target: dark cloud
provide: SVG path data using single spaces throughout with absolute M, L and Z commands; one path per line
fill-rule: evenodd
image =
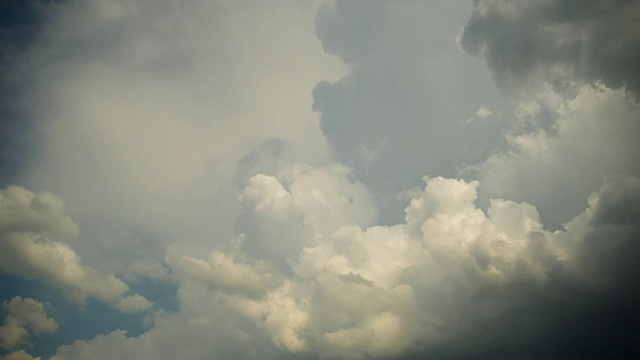
M 590 220 L 593 226 L 610 225 L 637 225 L 640 220 L 640 185 L 636 179 L 617 176 L 615 177 L 610 177 L 605 183 L 598 197 L 594 197 L 592 201 L 597 202 L 597 206 Z
M 373 52 L 379 43 L 388 19 L 387 13 L 392 2 L 376 0 L 372 1 L 362 0 L 354 1 L 339 1 L 334 5 L 330 3 L 323 3 L 320 7 L 315 19 L 316 34 L 322 41 L 323 48 L 327 53 L 340 56 L 345 62 L 349 63 L 361 61 Z M 360 21 L 353 21 L 356 17 Z
M 637 305 L 640 299 L 640 274 L 637 270 L 637 260 L 640 255 L 640 216 L 631 217 L 640 205 L 640 182 L 638 178 L 613 177 L 606 180 L 599 192 L 593 194 L 590 199 L 591 206 L 569 226 L 575 259 L 566 262 L 560 258 L 555 258 L 555 265 L 548 269 L 548 282 L 542 285 L 525 281 L 505 287 L 483 287 L 475 295 L 468 309 L 461 309 L 460 315 L 472 320 L 469 327 L 452 340 L 402 359 L 432 358 L 437 359 L 566 359 L 637 358 L 640 352 L 636 345 L 637 335 L 640 331 L 640 310 Z M 500 305 L 492 315 L 491 310 L 496 304 Z
M 540 76 L 556 84 L 575 80 L 576 77 L 590 83 L 601 82 L 612 88 L 624 87 L 637 95 L 640 90 L 640 23 L 637 17 L 640 12 L 640 1 L 634 0 L 599 1 L 595 0 L 585 1 L 572 0 L 534 1 L 525 0 L 509 1 L 476 0 L 474 4 L 474 10 L 459 39 L 460 48 L 471 54 L 484 57 L 488 66 L 493 70 L 498 83 L 510 89 L 516 89 L 524 83 L 539 81 Z
M 22 174 L 25 162 L 31 160 L 33 149 L 38 143 L 30 122 L 20 110 L 22 106 L 20 96 L 29 85 L 27 80 L 31 75 L 24 63 L 24 52 L 28 49 L 38 36 L 43 24 L 47 18 L 48 1 L 26 0 L 7 0 L 0 2 L 0 186 L 6 186 L 14 182 Z

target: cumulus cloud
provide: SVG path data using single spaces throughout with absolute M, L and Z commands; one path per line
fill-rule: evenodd
M 30 333 L 36 336 L 48 333 L 52 333 L 56 331 L 58 327 L 57 322 L 52 318 L 47 316 L 45 309 L 44 304 L 33 299 L 17 296 L 8 301 L 3 302 L 3 307 L 6 314 L 3 325 L 0 328 L 0 348 L 9 350 L 21 345 L 28 344 Z M 18 355 L 13 356 L 18 357 Z
M 0 211 L 2 218 L 0 225 L 0 267 L 5 272 L 45 282 L 60 288 L 73 301 L 81 304 L 90 296 L 104 301 L 125 312 L 133 312 L 143 310 L 151 306 L 151 302 L 139 295 L 125 295 L 129 288 L 126 284 L 111 274 L 103 274 L 88 266 L 82 265 L 78 254 L 65 242 L 52 240 L 57 237 L 67 238 L 77 236 L 78 228 L 71 219 L 64 215 L 64 206 L 62 200 L 50 193 L 33 193 L 22 187 L 11 186 L 0 191 Z
M 312 354 L 321 358 L 379 358 L 411 353 L 454 356 L 490 356 L 495 349 L 511 346 L 515 357 L 528 353 L 531 343 L 558 336 L 573 341 L 572 334 L 561 336 L 559 331 L 588 311 L 603 315 L 614 306 L 611 296 L 622 298 L 629 280 L 637 281 L 632 264 L 638 232 L 635 218 L 615 222 L 599 220 L 637 208 L 638 178 L 619 177 L 606 180 L 601 189 L 589 197 L 589 207 L 560 231 L 552 232 L 544 229 L 536 208 L 526 203 L 495 199 L 485 213 L 475 205 L 478 183 L 444 178 L 426 179 L 426 187 L 414 196 L 406 210 L 406 222 L 393 226 L 359 226 L 355 224 L 337 224 L 323 232 L 282 233 L 290 241 L 306 240 L 290 263 L 293 274 L 289 275 L 251 260 L 236 244 L 236 255 L 212 252 L 208 262 L 184 257 L 175 266 L 181 273 L 180 289 L 186 308 L 165 326 L 157 326 L 148 333 L 125 342 L 149 341 L 177 326 L 184 328 L 185 315 L 213 311 L 209 306 L 193 302 L 202 291 L 212 294 L 216 304 L 227 311 L 227 320 L 238 325 L 243 317 L 254 324 L 241 326 L 257 339 L 260 332 L 268 336 L 276 347 L 289 353 Z M 72 354 L 100 352 L 103 341 L 124 341 L 116 333 L 87 342 L 78 342 L 59 350 L 61 360 Z M 564 349 L 541 349 L 533 353 L 554 358 L 582 353 L 575 343 Z M 252 211 L 261 213 L 282 211 L 280 202 L 254 202 Z M 293 217 L 276 217 L 269 220 L 274 227 L 285 227 L 288 222 L 314 228 L 315 224 L 306 224 Z M 315 214 L 315 203 L 307 202 L 298 208 L 301 213 Z M 569 316 L 558 319 L 545 312 L 569 311 Z M 309 189 L 308 195 L 327 196 L 326 189 Z M 621 251 L 628 252 L 626 263 L 615 262 Z M 577 297 L 589 294 L 594 301 L 576 303 Z M 476 343 L 457 350 L 452 344 L 461 342 Z M 138 352 L 134 346 L 122 356 L 132 356 Z M 604 234 L 620 234 L 613 243 Z M 479 341 L 483 336 L 492 336 L 493 340 Z M 335 202 L 335 206 L 347 207 L 348 203 Z M 530 310 L 532 317 L 517 315 Z M 622 198 L 629 199 L 623 206 L 617 202 Z M 612 322 L 602 321 L 603 326 L 614 326 Z M 275 186 L 280 184 L 276 177 L 271 179 Z M 236 342 L 244 338 L 236 333 Z M 209 324 L 204 317 L 202 327 Z
M 475 1 L 472 15 L 460 34 L 458 41 L 462 49 L 471 54 L 484 57 L 487 64 L 493 71 L 498 83 L 512 89 L 517 89 L 525 83 L 536 83 L 542 79 L 560 84 L 580 80 L 590 83 L 601 82 L 611 88 L 623 88 L 637 95 L 640 90 L 640 51 L 640 29 L 636 15 L 640 10 L 640 2 L 636 1 L 529 1 L 483 1 Z
M 546 225 L 555 228 L 568 221 L 586 205 L 585 200 L 589 194 L 597 189 L 606 175 L 621 174 L 640 176 L 637 155 L 640 151 L 636 136 L 640 130 L 640 108 L 636 102 L 626 97 L 623 90 L 612 90 L 601 87 L 595 88 L 586 86 L 580 88 L 576 96 L 565 98 L 549 90 L 539 93 L 536 97 L 520 103 L 513 112 L 505 116 L 511 124 L 506 133 L 506 138 L 510 146 L 506 151 L 497 151 L 480 164 L 467 168 L 463 172 L 466 176 L 479 179 L 481 183 L 480 193 L 482 201 L 486 203 L 491 196 L 530 202 L 539 208 Z
M 199 359 L 542 358 L 633 357 L 638 326 L 638 276 L 633 267 L 639 254 L 638 105 L 627 93 L 637 91 L 633 57 L 636 2 L 544 2 L 355 1 L 240 3 L 232 1 L 71 0 L 48 5 L 42 32 L 20 59 L 24 90 L 18 105 L 42 138 L 21 178 L 29 189 L 49 189 L 61 197 L 13 186 L 0 191 L 0 268 L 5 272 L 51 284 L 77 304 L 91 297 L 127 313 L 149 308 L 157 296 L 156 311 L 145 315 L 143 332 L 127 332 L 127 326 L 89 329 L 81 340 L 58 342 L 52 359 Z M 164 308 L 154 285 L 175 288 L 176 308 Z M 33 327 L 5 322 L 14 342 L 27 341 Z M 492 70 L 500 86 L 523 95 L 510 105 L 491 84 Z M 468 53 L 485 56 L 487 65 L 459 51 L 453 39 L 474 9 L 457 43 Z M 4 357 L 31 358 L 21 349 Z
M 340 225 L 351 224 L 366 226 L 373 224 L 378 218 L 372 195 L 362 183 L 354 179 L 351 170 L 341 165 L 334 164 L 319 168 L 315 168 L 305 165 L 297 165 L 284 170 L 279 179 L 262 173 L 252 177 L 240 196 L 240 201 L 247 211 L 245 217 L 238 222 L 238 228 L 246 237 L 243 246 L 249 254 L 271 261 L 281 268 L 288 268 L 287 263 L 297 255 L 301 248 L 317 237 L 325 235 Z
M 274 287 L 274 281 L 265 264 L 259 263 L 252 265 L 236 260 L 235 255 L 217 251 L 210 254 L 208 262 L 192 257 L 184 255 L 177 259 L 174 270 L 184 273 L 183 276 L 209 284 L 213 287 L 229 292 L 238 292 L 250 295 L 261 296 L 265 294 L 269 289 Z

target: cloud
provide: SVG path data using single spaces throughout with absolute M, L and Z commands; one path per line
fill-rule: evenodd
M 254 296 L 263 296 L 269 289 L 274 287 L 274 280 L 268 270 L 268 266 L 262 263 L 258 263 L 254 265 L 244 263 L 235 258 L 235 254 L 228 254 L 218 251 L 210 254 L 208 262 L 189 256 L 182 256 L 178 258 L 174 267 L 174 271 L 185 273 L 182 276 L 203 282 L 210 285 L 214 288 L 229 292 L 238 292 Z
M 582 235 L 583 247 L 579 250 L 582 260 L 579 264 L 588 282 L 593 286 L 615 288 L 620 291 L 629 291 L 635 294 L 634 286 L 640 279 L 632 269 L 633 258 L 640 251 L 638 247 L 640 238 L 640 224 L 637 215 L 640 204 L 640 179 L 636 178 L 620 176 L 611 176 L 606 178 L 599 191 L 590 195 L 588 200 L 589 206 L 586 211 L 565 225 L 568 230 Z
M 559 232 L 545 231 L 536 208 L 526 203 L 494 199 L 485 213 L 475 205 L 479 183 L 438 177 L 426 180 L 426 187 L 414 196 L 406 210 L 406 221 L 400 225 L 360 227 L 354 224 L 337 224 L 321 232 L 280 233 L 290 241 L 305 241 L 294 260 L 289 262 L 293 273 L 287 274 L 254 261 L 241 250 L 242 242 L 236 243 L 234 253 L 212 252 L 208 262 L 185 257 L 191 267 L 186 270 L 184 262 L 173 265 L 180 275 L 181 313 L 173 317 L 159 316 L 157 325 L 141 337 L 125 339 L 114 333 L 86 342 L 78 342 L 59 350 L 59 358 L 74 358 L 71 354 L 98 353 L 106 340 L 131 344 L 164 337 L 172 328 L 193 329 L 197 318 L 208 328 L 212 310 L 226 312 L 225 321 L 239 326 L 243 318 L 253 322 L 239 327 L 245 335 L 231 335 L 235 340 L 269 338 L 275 348 L 299 355 L 312 354 L 321 358 L 379 358 L 421 353 L 425 356 L 490 356 L 496 349 L 508 347 L 510 356 L 517 357 L 529 353 L 552 358 L 582 354 L 584 346 L 569 342 L 564 348 L 531 349 L 532 345 L 553 338 L 576 342 L 580 335 L 560 333 L 573 321 L 582 321 L 585 313 L 600 316 L 611 310 L 628 291 L 624 284 L 637 281 L 632 264 L 638 232 L 636 221 L 605 224 L 598 220 L 603 214 L 618 214 L 618 200 L 625 198 L 623 213 L 637 207 L 635 195 L 640 187 L 638 178 L 619 177 L 606 180 L 601 189 L 590 196 L 589 207 Z M 300 222 L 294 217 L 281 217 L 282 203 L 271 201 L 252 203 L 254 212 L 274 214 L 268 221 L 275 227 L 286 228 L 288 222 L 315 229 L 316 224 Z M 318 213 L 314 202 L 300 202 L 299 211 L 303 214 Z M 305 194 L 321 198 L 332 192 L 326 188 L 306 189 Z M 130 357 L 138 353 L 140 346 L 133 346 L 118 356 Z M 214 299 L 215 307 L 197 302 L 206 294 Z M 629 262 L 617 263 L 621 251 L 628 252 Z M 292 195 L 283 190 L 270 192 L 280 199 Z M 291 189 L 306 179 L 291 179 Z M 630 344 L 623 341 L 621 351 L 630 351 Z M 603 326 L 614 326 L 613 322 L 600 319 Z M 470 344 L 460 349 L 452 344 L 463 342 Z M 606 235 L 620 234 L 613 243 Z M 280 185 L 278 178 L 271 178 L 272 186 Z M 334 202 L 335 206 L 348 207 L 349 203 Z M 589 348 L 598 352 L 603 350 L 595 344 Z M 568 314 L 558 319 L 554 314 L 563 312 Z M 578 301 L 587 293 L 590 301 Z M 218 354 L 219 349 L 210 348 L 210 354 Z M 271 348 L 276 357 L 284 355 Z M 257 349 L 255 343 L 245 350 Z M 263 174 L 253 179 L 266 179 Z M 195 317 L 207 313 L 210 317 Z
M 532 203 L 540 209 L 543 221 L 549 227 L 558 228 L 586 206 L 585 198 L 598 188 L 606 176 L 616 174 L 640 177 L 640 169 L 636 160 L 640 149 L 634 135 L 640 131 L 640 125 L 637 120 L 640 115 L 640 107 L 632 100 L 627 98 L 623 90 L 612 90 L 602 87 L 594 88 L 585 86 L 580 88 L 575 97 L 563 97 L 549 90 L 540 92 L 535 98 L 519 103 L 513 112 L 504 115 L 511 124 L 506 132 L 506 138 L 510 146 L 506 151 L 497 151 L 480 164 L 464 169 L 463 174 L 471 178 L 479 179 L 482 185 L 480 189 L 481 202 L 486 203 L 490 197 L 499 197 Z
M 3 324 L 0 328 L 0 348 L 11 350 L 21 345 L 28 344 L 30 333 L 36 336 L 48 333 L 52 333 L 56 331 L 58 327 L 57 322 L 52 318 L 47 316 L 44 306 L 42 303 L 30 298 L 24 298 L 17 296 L 8 301 L 4 301 L 3 306 L 4 310 L 7 314 Z
M 357 175 L 374 192 L 384 225 L 400 222 L 405 204 L 396 200 L 397 193 L 418 186 L 423 175 L 454 177 L 459 166 L 474 164 L 483 160 L 502 139 L 499 127 L 489 122 L 465 122 L 482 105 L 493 107 L 501 101 L 486 69 L 458 50 L 453 40 L 459 28 L 456 24 L 463 22 L 468 15 L 468 4 L 458 2 L 346 1 L 329 1 L 320 6 L 315 21 L 316 33 L 327 53 L 337 56 L 349 66 L 349 72 L 337 81 L 320 81 L 313 90 L 314 110 L 321 113 L 320 128 L 340 161 L 354 169 Z
M 125 312 L 133 312 L 143 310 L 152 305 L 148 300 L 139 295 L 125 296 L 129 288 L 126 284 L 111 274 L 104 274 L 81 264 L 79 255 L 66 243 L 51 239 L 59 237 L 66 238 L 78 236 L 78 228 L 71 219 L 64 215 L 64 205 L 61 199 L 50 193 L 35 194 L 20 186 L 11 186 L 0 191 L 0 212 L 3 216 L 0 225 L 0 267 L 3 271 L 21 276 L 46 282 L 60 288 L 73 301 L 81 305 L 90 296 L 104 301 Z
M 623 88 L 637 95 L 640 90 L 639 75 L 640 54 L 638 50 L 640 42 L 640 29 L 635 15 L 640 11 L 640 2 L 632 0 L 607 2 L 595 1 L 586 3 L 579 1 L 509 1 L 474 1 L 474 10 L 458 39 L 461 48 L 470 54 L 483 57 L 500 85 L 515 90 L 524 84 L 540 82 L 540 79 L 560 84 L 579 80 L 594 84 L 600 82 L 611 88 Z
M 257 181 L 265 181 L 282 190 L 269 192 L 275 199 L 252 202 L 254 212 L 274 215 L 265 219 L 288 241 L 304 242 L 291 264 L 292 275 L 256 264 L 241 251 L 236 255 L 213 252 L 208 262 L 186 257 L 174 265 L 181 277 L 179 291 L 184 301 L 202 292 L 211 293 L 219 306 L 229 309 L 224 321 L 238 322 L 243 317 L 254 322 L 251 337 L 262 332 L 270 337 L 274 345 L 289 352 L 304 354 L 310 352 L 324 358 L 355 358 L 393 356 L 412 350 L 435 347 L 445 343 L 467 339 L 483 325 L 505 320 L 500 309 L 517 309 L 532 305 L 531 298 L 520 298 L 514 291 L 523 286 L 534 294 L 546 295 L 546 287 L 561 269 L 559 259 L 573 265 L 572 251 L 568 256 L 558 238 L 565 237 L 544 230 L 535 207 L 504 200 L 493 200 L 487 214 L 475 206 L 477 183 L 441 178 L 428 179 L 426 188 L 412 200 L 406 211 L 406 223 L 393 226 L 371 226 L 363 228 L 354 224 L 336 224 L 320 231 L 314 222 L 299 222 L 297 217 L 285 216 L 283 204 L 275 198 L 295 202 L 295 196 L 312 196 L 316 199 L 327 198 L 334 190 L 321 182 L 300 188 L 298 182 L 305 183 L 307 174 L 294 172 L 299 178 L 290 178 L 290 189 L 305 189 L 289 193 L 281 187 L 280 180 L 259 175 L 253 178 L 244 194 L 250 193 Z M 189 310 L 185 309 L 166 328 L 157 326 L 146 335 L 121 341 L 128 343 L 147 340 L 178 325 L 188 313 L 212 311 L 208 306 L 188 301 Z M 92 348 L 103 342 L 102 338 L 87 343 L 81 342 L 61 349 L 59 355 Z M 302 216 L 317 213 L 316 201 L 297 202 Z M 268 277 L 285 277 L 282 282 L 260 288 Z M 333 201 L 334 211 L 351 206 L 349 202 Z M 286 231 L 289 222 L 303 228 L 299 233 L 290 233 Z M 342 189 L 353 185 L 338 182 Z M 205 316 L 202 326 L 209 327 Z M 339 180 L 341 173 L 333 173 Z
M 246 212 L 246 216 L 239 219 L 238 228 L 246 237 L 243 246 L 250 255 L 271 261 L 281 269 L 289 269 L 288 262 L 296 256 L 300 250 L 316 237 L 322 236 L 343 224 L 354 224 L 365 226 L 375 223 L 378 215 L 371 194 L 362 183 L 354 179 L 351 170 L 341 165 L 334 164 L 316 168 L 305 165 L 296 165 L 283 170 L 279 178 L 263 174 L 259 174 L 251 178 L 240 196 L 240 201 Z
M 312 29 L 317 2 L 286 1 L 268 5 L 258 1 L 242 5 L 227 1 L 199 1 L 177 5 L 170 1 L 135 0 L 115 3 L 102 0 L 86 2 L 72 0 L 47 4 L 42 15 L 42 28 L 19 56 L 20 66 L 11 69 L 21 81 L 14 107 L 22 120 L 38 137 L 29 143 L 20 183 L 35 191 L 48 190 L 65 199 L 68 214 L 83 225 L 84 241 L 73 248 L 85 261 L 104 272 L 132 278 L 136 261 L 162 263 L 165 247 L 176 241 L 188 246 L 207 247 L 212 237 L 225 240 L 234 236 L 234 222 L 239 210 L 236 194 L 256 169 L 268 170 L 269 159 L 251 159 L 251 154 L 267 151 L 260 145 L 272 141 L 279 144 L 277 165 L 303 161 L 316 164 L 332 157 L 310 109 L 312 102 L 309 92 L 319 78 L 333 79 L 344 71 L 338 60 L 325 57 Z M 245 167 L 247 175 L 238 170 Z
M 94 298 L 126 313 L 153 307 L 157 311 L 145 313 L 143 328 L 99 323 L 73 340 L 56 332 L 56 349 L 28 351 L 55 359 L 233 359 L 504 358 L 633 358 L 637 330 L 638 276 L 634 266 L 638 253 L 638 105 L 627 93 L 634 93 L 633 42 L 632 3 L 522 2 L 458 2 L 354 1 L 242 3 L 230 1 L 72 0 L 50 4 L 41 33 L 20 57 L 22 115 L 40 134 L 19 185 L 0 192 L 0 268 L 5 272 L 51 284 L 77 304 Z M 466 52 L 485 57 L 488 65 L 458 50 L 454 38 L 475 8 L 458 42 Z M 492 71 L 503 89 L 521 96 L 506 98 L 492 85 Z M 32 329 L 26 325 L 11 328 L 20 340 Z M 175 295 L 177 306 L 162 308 L 165 295 Z M 5 356 L 31 356 L 20 350 Z
M 17 350 L 19 351 L 14 351 L 5 355 L 3 355 L 0 359 L 5 360 L 41 360 L 41 357 L 33 357 L 25 351 L 23 350 Z

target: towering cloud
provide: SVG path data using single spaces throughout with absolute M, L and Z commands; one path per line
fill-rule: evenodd
M 469 57 L 462 56 L 453 39 L 460 23 L 468 17 L 468 5 L 456 2 L 426 3 L 422 2 L 352 1 L 323 2 L 315 18 L 316 33 L 326 51 L 339 57 L 350 67 L 350 72 L 337 81 L 321 81 L 313 88 L 314 110 L 321 113 L 320 128 L 341 161 L 354 168 L 361 179 L 372 188 L 380 208 L 383 223 L 394 223 L 402 220 L 402 211 L 405 204 L 395 199 L 400 192 L 420 185 L 420 178 L 426 174 L 433 176 L 455 176 L 459 167 L 474 164 L 483 160 L 501 140 L 500 129 L 492 123 L 465 122 L 483 103 L 492 106 L 500 101 L 486 69 Z
M 129 343 L 117 356 L 132 357 L 149 357 L 151 353 L 141 353 L 142 344 L 165 338 L 177 327 L 189 332 L 214 326 L 209 320 L 218 307 L 227 309 L 225 320 L 239 325 L 242 317 L 254 323 L 245 327 L 244 334 L 257 340 L 263 331 L 280 350 L 303 356 L 314 354 L 322 358 L 355 358 L 399 356 L 408 352 L 450 357 L 483 356 L 505 353 L 517 358 L 526 354 L 546 358 L 574 357 L 591 351 L 603 356 L 609 342 L 617 343 L 621 355 L 633 346 L 628 337 L 615 338 L 624 332 L 637 330 L 636 325 L 619 322 L 624 314 L 635 315 L 631 307 L 639 295 L 632 290 L 639 279 L 633 267 L 640 227 L 635 216 L 640 179 L 617 177 L 607 179 L 599 191 L 589 196 L 589 207 L 567 225 L 565 230 L 552 233 L 543 229 L 538 213 L 530 204 L 495 199 L 486 213 L 474 206 L 477 183 L 440 178 L 428 179 L 426 188 L 412 199 L 406 210 L 406 222 L 395 226 L 377 226 L 362 228 L 354 224 L 336 225 L 320 232 L 314 223 L 301 222 L 295 217 L 265 219 L 274 228 L 303 227 L 300 233 L 281 233 L 289 243 L 305 242 L 290 264 L 294 274 L 288 275 L 248 258 L 238 247 L 212 253 L 207 261 L 182 257 L 173 265 L 180 275 L 180 291 L 185 308 L 177 317 L 160 316 L 156 327 L 142 337 L 126 340 L 116 333 L 62 348 L 55 359 L 74 358 L 73 354 L 92 354 L 101 358 L 104 341 Z M 592 331 L 563 333 L 575 323 L 582 326 L 589 318 L 612 333 L 584 350 L 579 341 L 594 340 Z M 254 204 L 252 211 L 278 213 L 282 205 L 276 202 L 262 202 Z M 317 213 L 312 202 L 298 208 L 302 217 Z M 211 303 L 197 303 L 195 299 L 208 293 L 215 300 Z M 233 342 L 243 341 L 242 333 L 230 333 Z M 310 193 L 321 199 L 329 194 L 319 189 Z M 170 340 L 179 349 L 184 338 Z M 208 350 L 215 354 L 225 351 L 215 347 Z M 254 342 L 247 351 L 260 351 Z M 543 342 L 551 342 L 549 347 L 535 348 Z M 470 344 L 465 347 L 453 346 L 461 342 Z

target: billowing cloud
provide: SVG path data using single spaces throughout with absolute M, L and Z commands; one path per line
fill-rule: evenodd
M 327 1 L 320 7 L 315 19 L 316 33 L 326 51 L 342 59 L 350 68 L 348 73 L 337 81 L 320 81 L 313 90 L 313 109 L 321 113 L 320 128 L 340 161 L 354 168 L 359 178 L 372 189 L 380 209 L 382 223 L 389 224 L 401 221 L 404 203 L 396 200 L 398 193 L 420 185 L 421 176 L 455 176 L 459 166 L 471 165 L 483 160 L 501 140 L 500 129 L 494 124 L 465 121 L 482 105 L 490 107 L 501 102 L 487 70 L 459 51 L 453 40 L 461 22 L 468 16 L 468 5 L 459 2 L 345 1 Z
M 640 149 L 636 136 L 640 131 L 640 107 L 634 100 L 627 98 L 623 90 L 612 90 L 602 87 L 594 88 L 586 86 L 581 88 L 575 97 L 564 98 L 548 90 L 542 92 L 535 98 L 521 102 L 506 118 L 512 125 L 505 136 L 511 147 L 505 151 L 497 151 L 485 161 L 464 171 L 465 175 L 479 179 L 482 185 L 480 189 L 482 201 L 487 202 L 489 197 L 500 197 L 529 202 L 539 207 L 546 225 L 555 228 L 568 221 L 578 212 L 586 206 L 585 200 L 590 193 L 597 189 L 607 175 L 624 174 L 631 176 L 640 176 L 640 169 L 637 159 Z
M 27 344 L 31 334 L 38 336 L 48 333 L 52 333 L 57 330 L 58 325 L 54 318 L 48 317 L 43 304 L 33 299 L 17 296 L 9 301 L 3 303 L 3 309 L 6 314 L 3 325 L 0 328 L 0 348 L 7 349 L 13 349 L 21 345 Z
M 464 27 L 458 40 L 462 49 L 471 54 L 484 57 L 488 66 L 493 70 L 498 83 L 514 90 L 527 83 L 538 83 L 543 79 L 558 84 L 579 80 L 594 83 L 601 82 L 611 88 L 623 88 L 637 95 L 640 90 L 640 27 L 636 16 L 640 11 L 640 2 L 634 0 L 612 1 L 509 1 L 475 0 L 472 16 Z
M 301 248 L 308 245 L 315 238 L 326 235 L 341 225 L 350 224 L 365 226 L 373 224 L 377 219 L 377 213 L 372 196 L 363 184 L 355 180 L 350 170 L 343 166 L 334 164 L 321 168 L 315 168 L 303 165 L 293 166 L 282 173 L 280 181 L 277 177 L 259 174 L 251 178 L 239 199 L 247 211 L 246 217 L 240 219 L 238 228 L 246 237 L 244 247 L 249 254 L 269 260 L 282 268 L 288 268 L 287 263 L 297 255 Z
M 103 304 L 90 302 L 80 309 L 89 321 L 73 335 L 71 318 L 56 322 L 34 300 L 6 295 L 7 304 L 33 305 L 32 318 L 15 309 L 2 326 L 7 358 L 33 358 L 14 344 L 34 342 L 28 353 L 50 359 L 390 359 L 397 358 L 496 359 L 635 358 L 640 277 L 634 269 L 640 252 L 638 134 L 637 80 L 635 2 L 497 2 L 319 1 L 237 2 L 229 0 L 159 1 L 70 0 L 43 4 L 41 28 L 11 69 L 20 86 L 13 107 L 38 136 L 37 146 L 30 144 L 24 172 L 11 177 L 20 183 L 0 191 L 0 269 L 12 279 L 31 278 L 24 293 L 66 311 L 56 300 L 33 295 L 44 282 L 78 305 L 93 299 L 128 313 L 153 307 L 155 311 L 111 322 L 92 312 Z M 38 331 L 52 337 L 36 343 Z
M 175 266 L 181 273 L 180 292 L 186 307 L 180 315 L 166 319 L 172 325 L 157 326 L 146 335 L 126 340 L 115 333 L 89 342 L 79 342 L 60 350 L 60 359 L 75 358 L 72 354 L 101 354 L 104 340 L 133 343 L 163 337 L 175 326 L 185 327 L 210 326 L 206 318 L 185 325 L 185 315 L 213 311 L 208 305 L 187 300 L 203 292 L 212 294 L 216 304 L 228 311 L 226 320 L 239 325 L 243 318 L 254 322 L 244 326 L 245 336 L 260 337 L 257 333 L 266 334 L 277 348 L 298 355 L 313 354 L 322 358 L 379 358 L 417 352 L 455 356 L 488 355 L 496 348 L 511 346 L 515 356 L 525 355 L 530 343 L 554 336 L 584 311 L 593 311 L 595 316 L 603 315 L 617 303 L 610 299 L 625 299 L 626 285 L 638 281 L 632 266 L 640 228 L 634 216 L 620 219 L 616 214 L 637 211 L 640 182 L 637 178 L 619 177 L 607 179 L 600 190 L 589 197 L 589 207 L 561 231 L 551 232 L 544 229 L 537 210 L 529 204 L 495 199 L 486 212 L 475 207 L 478 183 L 442 178 L 426 179 L 426 187 L 412 199 L 406 210 L 406 222 L 400 225 L 361 227 L 355 224 L 336 224 L 327 232 L 282 233 L 290 242 L 305 241 L 294 261 L 290 261 L 292 276 L 256 263 L 237 247 L 234 253 L 213 252 L 207 261 L 184 257 Z M 286 228 L 289 223 L 314 230 L 317 224 L 301 222 L 294 217 L 275 217 L 268 220 L 274 228 Z M 576 343 L 565 349 L 541 349 L 539 355 L 555 357 L 581 353 Z M 282 212 L 282 204 L 272 201 L 254 203 L 253 212 Z M 300 204 L 299 211 L 307 215 L 316 213 L 315 203 Z M 490 336 L 494 339 L 457 349 L 451 345 L 460 341 L 473 343 Z M 544 315 L 545 309 L 570 314 L 562 319 Z M 305 193 L 320 198 L 328 194 L 327 189 L 315 189 Z M 138 347 L 133 346 L 118 356 L 131 357 L 138 353 Z M 588 293 L 592 301 L 576 304 L 577 297 Z M 605 236 L 613 233 L 619 235 L 613 242 Z M 629 262 L 618 262 L 624 251 Z M 531 310 L 533 317 L 517 315 Z M 242 342 L 243 336 L 239 333 L 231 336 Z M 335 206 L 349 207 L 347 203 L 334 202 Z M 278 179 L 271 178 L 275 186 L 282 186 Z M 603 321 L 603 326 L 615 326 L 611 322 Z M 254 180 L 265 179 L 265 175 L 257 175 Z M 297 187 L 295 179 L 289 187 Z
M 77 236 L 78 228 L 71 219 L 64 215 L 64 204 L 58 197 L 49 193 L 34 194 L 22 187 L 13 186 L 0 190 L 0 213 L 2 217 L 0 224 L 0 267 L 5 272 L 45 282 L 58 287 L 73 301 L 81 304 L 90 296 L 106 302 L 118 309 L 127 312 L 135 312 L 148 308 L 152 304 L 141 295 L 125 295 L 129 289 L 126 284 L 111 274 L 103 274 L 88 266 L 82 265 L 78 254 L 65 242 L 52 240 L 57 237 L 70 238 Z

